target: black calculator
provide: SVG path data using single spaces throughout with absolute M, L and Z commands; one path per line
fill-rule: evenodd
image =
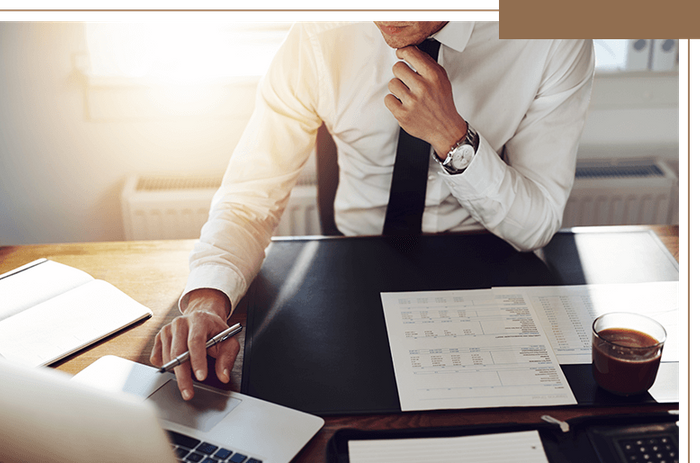
M 679 429 L 676 422 L 665 423 L 619 426 L 608 426 L 602 425 L 589 427 L 587 431 L 592 444 L 601 462 L 608 463 L 679 463 Z

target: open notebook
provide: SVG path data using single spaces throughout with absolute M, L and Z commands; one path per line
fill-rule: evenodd
M 152 316 L 152 311 L 107 282 L 95 279 L 84 271 L 46 259 L 39 259 L 12 271 L 0 275 L 0 356 L 28 366 L 49 365 L 142 319 Z

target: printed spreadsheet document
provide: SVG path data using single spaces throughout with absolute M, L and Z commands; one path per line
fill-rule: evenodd
M 576 400 L 556 359 L 555 354 L 533 309 L 524 294 L 516 291 L 465 290 L 459 291 L 386 293 L 381 294 L 402 411 L 513 406 L 576 405 Z
M 631 284 L 527 287 L 505 287 L 477 290 L 381 293 L 402 411 L 513 406 L 565 405 L 577 403 L 559 365 L 590 363 L 591 323 L 596 316 L 613 311 L 628 311 L 642 313 L 661 322 L 669 334 L 662 359 L 666 362 L 678 361 L 678 281 Z M 674 367 L 675 362 L 663 366 Z

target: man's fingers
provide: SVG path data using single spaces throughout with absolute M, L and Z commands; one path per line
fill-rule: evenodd
M 223 383 L 228 383 L 230 379 L 230 374 L 240 349 L 240 345 L 237 339 L 232 338 L 223 342 L 217 347 L 215 368 L 218 379 Z
M 174 369 L 175 374 L 183 399 L 188 400 L 194 397 L 193 376 L 193 370 L 197 379 L 201 381 L 206 380 L 208 373 L 208 365 L 206 343 L 208 339 L 227 328 L 227 323 L 219 313 L 228 313 L 227 299 L 221 305 L 222 311 L 202 306 L 202 299 L 210 300 L 212 298 L 200 297 L 198 304 L 199 309 L 191 311 L 176 318 L 169 324 L 163 327 L 155 338 L 150 359 L 154 365 L 161 366 L 185 352 L 189 352 L 189 360 Z M 228 381 L 233 364 L 241 347 L 236 342 L 228 345 L 222 352 L 223 357 L 216 372 L 219 377 Z M 215 295 L 220 299 L 218 291 Z
M 385 96 L 384 101 L 385 105 L 394 116 L 395 117 L 402 108 L 401 103 L 393 94 L 389 94 Z
M 154 345 L 152 349 L 150 360 L 153 365 L 160 366 L 167 362 L 169 358 L 170 349 L 171 329 L 170 325 L 163 326 L 156 336 L 154 341 Z
M 183 399 L 186 400 L 190 400 L 194 396 L 194 392 L 193 381 L 191 375 L 190 361 L 186 361 L 181 365 L 177 366 L 174 370 L 178 385 Z
M 429 75 L 429 79 L 419 73 L 413 71 L 404 62 L 397 62 L 393 68 L 394 78 L 389 81 L 388 86 L 389 91 L 395 95 L 401 102 L 405 106 L 410 110 L 411 106 L 430 93 L 430 87 L 435 84 L 430 80 L 435 78 L 435 73 L 432 69 L 423 71 Z
M 169 357 L 168 361 L 173 359 L 188 350 L 188 344 L 187 344 L 189 329 L 189 325 L 186 319 L 182 318 L 177 318 L 171 323 L 172 333 L 172 339 L 169 351 Z M 192 398 L 194 394 L 193 383 L 191 375 L 191 364 L 189 361 L 179 365 L 174 369 L 180 391 L 184 400 L 188 400 Z M 189 355 L 192 356 L 192 351 Z
M 396 54 L 398 58 L 407 62 L 418 74 L 423 75 L 430 71 L 433 65 L 438 64 L 428 54 L 420 50 L 415 46 L 410 46 L 396 50 Z
M 205 380 L 208 374 L 207 353 L 205 345 L 207 341 L 207 333 L 200 329 L 192 328 L 189 332 L 187 340 L 187 344 L 190 354 L 191 368 L 199 382 Z M 197 325 L 198 328 L 201 325 Z
M 154 365 L 162 365 L 166 363 L 176 356 L 173 352 L 179 352 L 173 346 L 172 340 L 171 325 L 168 325 L 161 330 L 157 337 L 152 354 L 151 360 Z M 193 385 L 190 372 L 189 362 L 175 368 L 175 373 L 180 391 L 184 400 L 190 400 L 193 396 Z M 155 351 L 160 346 L 159 353 Z
M 397 78 L 389 80 L 388 88 L 391 93 L 400 101 L 404 101 L 407 97 L 409 95 L 410 91 L 403 81 Z
M 164 362 L 162 360 L 162 344 L 160 332 L 155 338 L 154 345 L 151 352 L 150 358 L 150 362 L 154 365 L 158 366 L 162 366 Z

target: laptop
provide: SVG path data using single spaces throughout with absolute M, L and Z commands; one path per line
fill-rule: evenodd
M 29 368 L 0 358 L 0 461 L 4 463 L 27 462 L 81 463 L 96 462 L 155 462 L 174 463 L 180 461 L 226 461 L 244 463 L 276 463 L 289 462 L 324 424 L 321 418 L 237 393 L 232 393 L 197 384 L 194 399 L 188 403 L 181 399 L 173 373 L 158 373 L 157 369 L 113 356 L 107 356 L 98 360 L 72 378 L 62 372 L 43 367 Z

